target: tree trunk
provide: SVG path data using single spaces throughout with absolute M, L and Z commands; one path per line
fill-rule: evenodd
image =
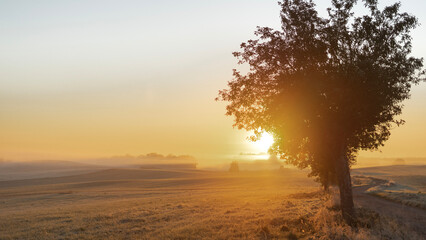
M 326 183 L 324 183 L 323 186 L 323 191 L 325 192 L 329 192 L 329 186 L 328 182 Z
M 327 184 L 323 186 L 323 191 L 326 193 L 330 192 L 329 191 L 329 185 Z
M 355 226 L 356 221 L 355 216 L 354 204 L 353 200 L 351 180 L 350 171 L 348 160 L 346 154 L 346 149 L 344 145 L 343 145 L 340 152 L 340 156 L 335 160 L 337 160 L 336 165 L 336 171 L 340 194 L 340 201 L 342 214 L 343 218 L 347 224 L 351 226 Z
M 329 177 L 329 173 L 326 173 L 323 178 L 323 184 L 322 182 L 323 186 L 324 192 L 328 192 L 329 190 L 329 182 L 330 184 Z

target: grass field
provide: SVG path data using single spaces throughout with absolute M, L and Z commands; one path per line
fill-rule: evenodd
M 399 166 L 375 167 L 363 169 L 355 169 L 353 178 L 355 183 L 359 183 L 361 185 L 370 184 L 373 186 L 367 190 L 367 193 L 393 201 L 406 205 L 426 209 L 426 165 L 410 166 L 401 165 Z
M 192 170 L 141 169 L 109 169 L 80 175 L 49 178 L 6 181 L 0 182 L 0 239 L 420 239 L 418 235 L 397 224 L 393 220 L 382 217 L 370 210 L 358 209 L 361 229 L 355 231 L 343 224 L 339 213 L 333 204 L 333 197 L 320 192 L 318 184 L 306 177 L 307 172 L 289 169 L 273 171 L 243 172 L 235 173 Z

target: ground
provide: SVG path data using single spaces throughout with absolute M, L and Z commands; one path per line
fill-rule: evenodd
M 424 228 L 417 229 L 398 222 L 385 210 L 379 214 L 359 199 L 358 189 L 354 191 L 357 205 L 365 208 L 356 208 L 360 219 L 360 229 L 355 231 L 342 223 L 339 212 L 333 204 L 333 194 L 329 195 L 322 193 L 318 184 L 308 177 L 306 171 L 288 169 L 272 171 L 242 172 L 236 173 L 193 170 L 136 169 L 110 169 L 72 176 L 37 179 L 5 181 L 0 181 L 0 239 L 421 239 Z M 418 207 L 422 222 L 425 218 L 425 211 Z M 387 200 L 367 195 L 379 201 Z
M 373 196 L 365 191 L 374 186 L 375 185 L 366 185 L 368 186 L 355 187 L 353 190 L 355 202 L 357 205 L 362 206 L 366 208 L 374 209 L 377 213 L 390 216 L 395 219 L 397 223 L 402 224 L 406 224 L 411 231 L 416 232 L 420 235 L 426 236 L 426 211 L 418 208 L 404 205 L 394 201 L 390 201 L 385 199 Z

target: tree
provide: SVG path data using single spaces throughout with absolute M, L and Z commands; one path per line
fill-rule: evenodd
M 239 172 L 239 166 L 237 161 L 232 161 L 230 165 L 229 172 Z
M 326 18 L 320 17 L 315 9 L 315 4 L 310 0 L 285 0 L 279 3 L 281 10 L 281 30 L 276 30 L 266 27 L 259 27 L 255 33 L 258 38 L 241 44 L 242 51 L 233 53 L 239 60 L 239 64 L 247 63 L 251 68 L 245 75 L 234 69 L 233 78 L 228 84 L 228 88 L 220 91 L 216 100 L 228 101 L 226 114 L 235 117 L 234 127 L 254 132 L 252 139 L 256 141 L 264 131 L 273 134 L 275 142 L 270 150 L 290 163 L 302 168 L 311 167 L 311 176 L 316 176 L 324 184 L 328 184 L 333 177 L 337 180 L 340 192 L 342 216 L 349 225 L 355 225 L 355 217 L 350 174 L 350 166 L 355 163 L 357 152 L 362 149 L 377 150 L 389 138 L 391 129 L 405 122 L 396 117 L 401 114 L 403 101 L 409 98 L 411 86 L 420 82 L 423 75 L 423 59 L 411 57 L 411 42 L 410 31 L 417 26 L 417 19 L 409 14 L 400 12 L 400 2 L 379 10 L 377 0 L 363 0 L 369 14 L 356 17 L 352 10 L 357 0 L 334 0 Z

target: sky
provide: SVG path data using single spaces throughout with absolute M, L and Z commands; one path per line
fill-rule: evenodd
M 280 25 L 279 7 L 276 1 L 254 0 L 231 0 L 211 1 L 199 0 L 113 1 L 97 0 L 51 1 L 14 0 L 0 2 L 0 158 L 16 160 L 95 158 L 127 154 L 137 155 L 152 152 L 164 154 L 188 154 L 200 159 L 228 159 L 243 153 L 262 151 L 246 139 L 249 134 L 244 131 L 232 128 L 233 118 L 224 116 L 226 103 L 213 101 L 219 89 L 226 88 L 226 82 L 232 79 L 232 68 L 241 68 L 231 53 L 238 50 L 241 42 L 254 38 L 253 32 L 257 26 L 268 26 L 278 29 Z M 403 117 L 408 122 L 403 126 L 393 130 L 391 138 L 381 152 L 360 152 L 361 157 L 426 157 L 426 82 L 413 88 L 411 100 L 406 101 Z M 426 7 L 426 2 L 415 0 L 404 0 L 401 9 L 417 16 L 422 25 L 413 31 L 413 55 L 417 57 L 426 56 L 426 15 L 422 12 Z M 329 1 L 316 1 L 320 13 L 324 14 Z M 381 0 L 383 4 L 387 5 L 395 1 Z

